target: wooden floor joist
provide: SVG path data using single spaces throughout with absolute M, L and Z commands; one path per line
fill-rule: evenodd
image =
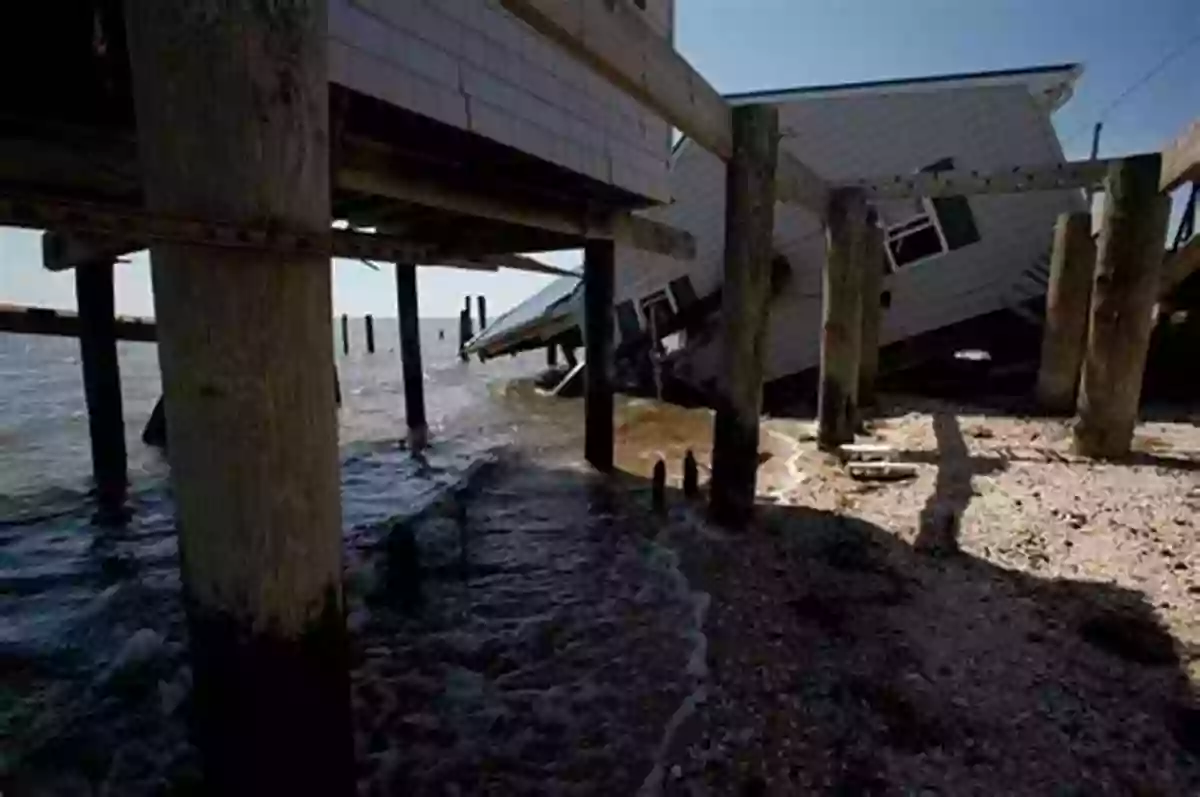
M 1187 182 L 1200 182 L 1200 121 L 1196 121 L 1181 135 L 1163 150 L 1162 173 L 1160 190 L 1168 192 Z
M 864 192 L 868 200 L 883 200 L 919 197 L 932 198 L 936 197 L 1060 190 L 1097 187 L 1102 183 L 1113 160 L 1098 160 L 1021 166 L 992 170 L 960 170 L 891 175 L 838 182 L 837 188 L 858 188 Z

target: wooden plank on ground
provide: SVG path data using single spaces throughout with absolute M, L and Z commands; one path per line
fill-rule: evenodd
M 44 308 L 4 304 L 0 304 L 0 332 L 71 337 L 79 337 L 81 329 L 80 319 L 77 313 Z M 158 338 L 154 319 L 117 316 L 115 321 L 116 339 L 121 340 L 151 342 Z
M 701 146 L 728 161 L 732 151 L 732 138 L 730 108 L 722 97 L 674 48 L 671 43 L 654 32 L 627 0 L 501 0 L 501 4 L 513 14 L 587 64 L 612 83 L 640 101 Z
M 1192 123 L 1182 135 L 1166 147 L 1162 154 L 1162 165 L 1161 190 L 1168 192 L 1187 182 L 1200 182 L 1200 120 Z

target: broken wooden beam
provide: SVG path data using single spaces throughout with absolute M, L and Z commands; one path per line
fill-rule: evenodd
M 717 383 L 718 394 L 713 429 L 712 470 L 710 485 L 710 512 L 716 522 L 736 528 L 743 525 L 752 517 L 755 500 L 763 371 L 770 302 L 770 282 L 774 235 L 776 169 L 779 138 L 778 110 L 772 105 L 747 105 L 733 109 L 733 154 L 726 166 L 725 238 L 721 316 L 721 366 Z
M 69 337 L 80 337 L 82 327 L 78 313 L 47 308 L 0 304 L 0 331 L 23 334 Z M 152 342 L 157 339 L 156 325 L 153 319 L 116 316 L 114 322 L 115 336 L 117 340 Z
M 841 181 L 835 185 L 839 188 L 858 188 L 871 201 L 920 197 L 928 198 L 1075 189 L 1096 187 L 1102 183 L 1113 160 L 1094 160 L 1034 165 L 1023 165 L 991 170 L 957 170 L 891 175 Z
M 1079 420 L 1073 431 L 1076 452 L 1089 457 L 1120 457 L 1129 452 L 1137 419 L 1144 370 L 1149 345 L 1170 210 L 1170 196 L 1159 192 L 1162 156 L 1155 154 L 1125 159 L 1112 164 L 1104 186 L 1106 198 L 1096 260 L 1088 339 L 1078 404 Z

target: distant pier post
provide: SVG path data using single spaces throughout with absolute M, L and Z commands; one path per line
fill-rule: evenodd
M 863 278 L 869 246 L 868 208 L 864 194 L 858 189 L 843 189 L 832 192 L 827 221 L 827 247 L 823 289 L 823 316 L 818 403 L 818 445 L 827 450 L 853 441 L 858 422 L 857 403 L 862 341 Z
M 105 261 L 78 265 L 74 270 L 80 332 L 80 348 L 91 449 L 93 473 L 99 508 L 97 520 L 103 523 L 120 522 L 124 517 L 127 486 L 127 458 L 119 367 L 117 350 L 113 282 L 113 262 Z
M 477 297 L 478 318 L 479 328 L 481 332 L 486 328 L 487 324 L 486 297 L 481 295 Z
M 883 310 L 881 301 L 883 281 L 885 270 L 884 231 L 880 225 L 876 212 L 872 209 L 868 213 L 866 234 L 867 238 L 863 256 L 862 295 L 861 352 L 858 381 L 858 407 L 875 407 L 877 403 L 876 385 L 879 363 L 880 334 Z
M 546 365 L 550 368 L 556 368 L 558 363 L 557 352 L 557 343 L 551 342 L 546 347 Z
M 330 259 L 323 253 L 248 251 L 198 244 L 152 243 L 150 249 L 184 593 L 192 658 L 195 738 L 203 766 L 204 794 L 355 794 L 348 657 L 342 586 L 342 527 L 334 388 Z M 184 2 L 128 2 L 125 9 L 145 203 L 154 212 L 260 226 L 265 220 L 321 239 L 331 232 L 326 2 L 319 0 L 280 3 Z
M 341 328 L 342 348 L 345 355 L 349 355 L 350 347 L 349 320 L 347 314 L 342 314 L 341 319 Z
M 762 398 L 763 357 L 769 308 L 775 198 L 775 177 L 779 132 L 778 111 L 769 105 L 751 105 L 733 108 L 733 153 L 726 167 L 726 194 L 724 268 L 722 303 L 722 363 L 718 385 L 719 392 L 713 431 L 712 470 L 710 485 L 710 509 L 714 520 L 725 525 L 739 526 L 749 520 L 753 512 L 758 461 L 759 416 Z
M 395 265 L 397 293 L 398 320 L 409 449 L 413 451 L 425 448 L 428 442 L 428 435 L 423 387 L 423 372 L 420 347 L 420 336 L 415 265 L 398 263 Z
M 371 354 L 375 353 L 374 321 L 372 314 L 366 314 L 364 320 L 367 352 Z
M 1070 415 L 1074 413 L 1086 345 L 1096 257 L 1096 250 L 1091 231 L 1092 223 L 1090 213 L 1063 213 L 1057 220 L 1051 257 L 1050 277 L 1046 299 L 1046 313 L 1036 391 L 1038 403 L 1044 411 L 1057 415 Z
M 1169 219 L 1170 197 L 1160 193 L 1161 154 L 1150 154 L 1123 159 L 1110 166 L 1104 185 L 1106 195 L 1097 254 L 1089 330 L 1078 408 L 1080 419 L 1074 431 L 1074 446 L 1081 455 L 1096 457 L 1118 457 L 1129 453 L 1136 421 Z
M 585 457 L 600 472 L 611 472 L 614 458 L 612 356 L 614 338 L 613 299 L 615 273 L 615 248 L 612 240 L 588 240 L 584 252 L 584 303 L 585 307 L 584 336 L 586 364 L 585 369 Z
M 463 362 L 468 361 L 468 356 L 465 350 L 466 345 L 473 337 L 471 306 L 471 296 L 466 296 L 464 300 L 464 308 L 460 312 L 459 322 L 460 342 L 460 357 Z

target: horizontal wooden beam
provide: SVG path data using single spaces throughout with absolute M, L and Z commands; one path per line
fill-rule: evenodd
M 821 218 L 825 217 L 827 211 L 830 190 L 828 184 L 799 159 L 784 150 L 782 145 L 779 150 L 776 168 L 776 198 L 777 202 L 798 204 L 806 208 Z
M 94 263 L 111 263 L 122 257 L 147 248 L 147 243 L 143 240 L 120 238 L 84 233 L 70 233 L 59 230 L 54 230 L 43 233 L 42 240 L 43 267 L 49 271 L 59 272 Z
M 79 337 L 81 328 L 79 317 L 74 312 L 35 307 L 0 304 L 0 331 L 24 334 L 75 337 Z M 120 340 L 151 342 L 156 340 L 157 333 L 154 319 L 117 316 L 115 322 L 116 338 Z
M 579 237 L 580 246 L 585 239 L 610 239 L 632 247 L 683 260 L 694 259 L 696 252 L 694 236 L 684 231 L 637 215 L 599 213 L 589 217 L 548 205 L 508 202 L 462 190 L 434 181 L 393 176 L 380 169 L 343 168 L 339 173 L 339 185 L 349 190 L 482 218 Z
M 438 266 L 458 268 L 475 268 L 483 270 L 497 270 L 501 268 L 525 272 L 561 276 L 580 277 L 578 273 L 541 262 L 531 257 L 518 254 L 485 255 L 475 258 L 446 258 L 419 264 L 426 266 Z
M 838 182 L 838 188 L 853 187 L 862 189 L 870 200 L 878 200 L 965 195 L 998 194 L 1074 189 L 1101 186 L 1112 160 L 1100 159 L 1053 164 L 1018 166 L 987 171 L 963 170 L 897 175 Z
M 588 65 L 613 84 L 641 102 L 702 147 L 728 161 L 732 151 L 731 115 L 727 102 L 674 48 L 671 43 L 654 32 L 626 0 L 501 0 L 501 4 L 514 15 Z
M 1183 134 L 1164 149 L 1163 154 L 1161 188 L 1164 192 L 1168 192 L 1187 182 L 1200 182 L 1200 121 L 1195 121 Z

